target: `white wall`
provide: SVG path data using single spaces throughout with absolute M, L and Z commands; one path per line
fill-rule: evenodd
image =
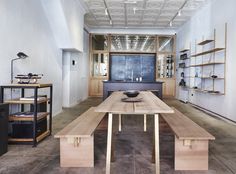
M 26 74 L 30 72 L 35 73 L 43 73 L 44 75 L 40 83 L 52 83 L 54 88 L 53 95 L 53 115 L 54 115 L 62 111 L 62 99 L 63 101 L 62 92 L 63 88 L 62 87 L 62 51 L 59 46 L 63 40 L 57 40 L 56 35 L 57 31 L 52 27 L 50 19 L 45 12 L 44 1 L 10 0 L 0 0 L 0 49 L 1 47 L 0 56 L 0 85 L 6 84 L 10 83 L 10 63 L 11 59 L 16 58 L 16 54 L 20 51 L 25 52 L 29 57 L 28 59 L 15 61 L 14 74 Z M 76 11 L 76 3 L 74 0 L 66 1 L 67 3 L 63 0 L 62 3 L 64 3 L 63 10 L 65 10 L 64 18 L 68 26 L 68 33 L 64 36 L 70 36 L 69 39 L 73 39 L 70 49 L 83 51 L 83 41 L 83 15 L 81 15 L 82 11 Z M 85 99 L 87 95 L 83 94 L 87 89 L 86 84 L 81 85 L 83 86 L 77 88 L 74 85 L 73 90 L 76 91 L 76 96 L 80 99 Z M 78 54 L 74 57 L 78 59 L 78 67 L 83 66 L 81 67 L 87 66 L 87 61 Z M 67 83 L 72 83 L 76 81 L 80 82 L 83 77 L 87 77 L 86 74 L 76 74 L 80 79 L 73 79 L 74 81 L 70 81 Z M 42 90 L 42 94 L 47 93 L 46 90 Z M 73 73 L 82 73 L 80 71 Z M 72 12 L 67 9 L 71 8 Z M 58 14 L 59 17 L 64 15 Z
M 41 0 L 44 8 L 44 11 L 47 15 L 50 25 L 53 30 L 53 33 L 56 41 L 59 48 L 66 49 L 74 50 L 82 52 L 83 50 L 83 37 L 84 17 L 85 11 L 81 5 L 80 1 L 76 0 Z
M 14 74 L 24 73 L 26 74 L 30 72 L 35 73 L 44 73 L 43 79 L 39 82 L 46 83 L 48 82 L 53 83 L 54 89 L 53 114 L 57 113 L 61 111 L 61 107 L 62 103 L 61 98 L 61 93 L 59 92 L 62 88 L 62 65 L 61 52 L 56 45 L 54 38 L 52 36 L 53 34 L 48 23 L 46 16 L 42 13 L 43 9 L 40 1 L 12 0 L 1 0 L 0 5 L 0 49 L 1 47 L 0 56 L 1 63 L 0 74 L 0 85 L 6 84 L 10 84 L 10 63 L 11 59 L 16 58 L 16 54 L 20 51 L 25 52 L 30 58 L 23 60 L 15 61 Z
M 84 33 L 84 48 L 83 53 L 72 51 L 63 51 L 63 107 L 71 107 L 77 104 L 88 97 L 88 92 L 89 66 L 89 36 L 90 35 L 85 32 Z M 76 63 L 77 64 L 73 65 L 72 64 L 73 59 Z
M 236 27 L 235 13 L 236 1 L 234 0 L 226 0 L 228 1 L 220 0 L 214 0 L 205 7 L 196 13 L 196 15 L 182 27 L 181 27 L 177 33 L 177 55 L 179 50 L 183 48 L 188 47 L 189 43 L 194 43 L 196 39 L 200 41 L 204 35 L 205 38 L 211 38 L 214 27 L 216 30 L 216 47 L 220 47 L 224 46 L 224 26 L 227 21 L 228 25 L 228 38 L 227 43 L 226 82 L 226 96 L 218 96 L 202 93 L 191 91 L 189 94 L 189 100 L 193 103 L 214 112 L 219 114 L 232 120 L 236 121 L 235 109 L 236 103 L 235 97 L 236 91 L 236 82 L 234 76 L 235 72 L 236 58 L 235 60 L 236 51 L 235 47 L 236 43 L 236 33 L 235 35 Z

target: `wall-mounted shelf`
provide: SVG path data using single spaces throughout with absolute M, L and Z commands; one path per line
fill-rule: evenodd
M 191 49 L 183 49 L 179 52 L 182 53 L 184 53 L 190 50 Z
M 193 67 L 206 66 L 214 65 L 225 64 L 224 62 L 212 62 L 208 63 L 205 63 L 201 64 L 191 65 L 188 67 Z
M 198 88 L 199 89 L 191 88 L 193 90 L 197 92 L 208 93 L 206 94 L 217 95 L 224 95 L 224 93 L 217 93 L 209 92 L 212 90 L 206 90 Z
M 206 39 L 208 40 L 204 40 L 197 44 L 200 45 L 205 45 L 210 43 L 214 41 L 215 40 Z
M 222 80 L 226 78 L 220 78 L 222 77 L 218 78 L 206 77 L 201 77 L 187 76 L 183 77 L 186 78 L 197 78 L 204 79 L 217 80 Z
M 196 57 L 205 55 L 216 52 L 221 51 L 226 49 L 224 48 L 215 48 L 213 49 L 199 53 L 193 55 L 190 57 Z
M 216 42 L 216 29 L 214 29 L 213 36 L 208 37 L 209 39 L 204 39 L 204 35 L 199 43 L 195 40 L 194 48 L 190 46 L 191 50 L 195 50 L 192 53 L 191 58 L 188 65 L 184 67 L 180 67 L 183 69 L 184 75 L 181 80 L 188 81 L 190 82 L 185 85 L 191 87 L 181 87 L 198 92 L 205 93 L 212 95 L 225 95 L 226 78 L 226 59 L 227 39 L 227 24 L 226 22 L 224 36 L 225 44 L 221 46 L 216 47 L 217 40 Z M 212 78 L 211 75 L 216 75 L 217 78 Z M 185 68 L 190 68 L 186 71 Z M 198 88 L 192 88 L 196 86 Z M 181 53 L 182 49 L 180 52 Z

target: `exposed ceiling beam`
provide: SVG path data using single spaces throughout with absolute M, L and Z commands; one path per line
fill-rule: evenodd
M 160 9 L 159 13 L 158 13 L 154 23 L 156 25 L 162 13 L 162 12 L 166 5 L 169 0 L 165 0 L 162 5 Z
M 144 0 L 143 3 L 142 12 L 140 22 L 140 24 L 142 24 L 144 16 L 144 13 L 146 9 L 146 5 L 148 0 Z
M 127 3 L 124 3 L 124 11 L 125 23 L 125 27 L 127 27 L 127 19 L 128 21 L 127 16 Z

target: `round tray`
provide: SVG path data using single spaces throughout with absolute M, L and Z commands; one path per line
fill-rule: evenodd
M 142 98 L 134 97 L 132 98 L 128 97 L 126 98 L 122 98 L 121 101 L 126 102 L 141 102 L 142 100 Z

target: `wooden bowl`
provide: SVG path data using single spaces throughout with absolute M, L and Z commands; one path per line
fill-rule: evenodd
M 135 90 L 128 90 L 123 93 L 128 97 L 135 97 L 139 95 L 139 91 Z

